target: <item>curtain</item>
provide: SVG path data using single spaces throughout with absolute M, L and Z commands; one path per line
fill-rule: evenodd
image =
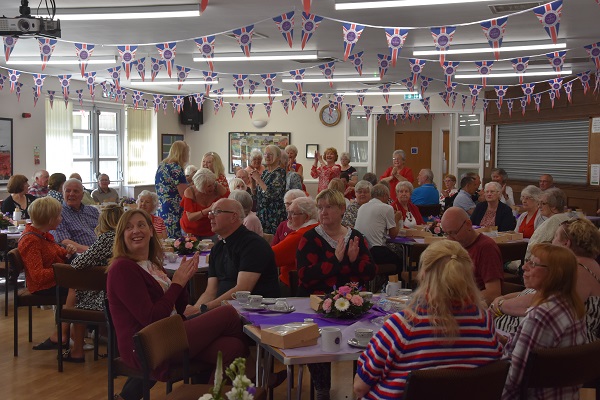
M 45 103 L 46 125 L 46 169 L 52 173 L 61 172 L 68 176 L 73 169 L 72 143 L 73 137 L 73 129 L 72 116 L 73 108 L 70 102 L 65 108 L 63 101 L 55 100 L 52 108 L 47 97 Z
M 127 108 L 127 157 L 126 180 L 127 184 L 136 184 L 154 182 L 154 173 L 157 167 L 156 155 L 157 153 L 157 142 L 155 132 L 153 128 L 153 110 L 148 110 Z

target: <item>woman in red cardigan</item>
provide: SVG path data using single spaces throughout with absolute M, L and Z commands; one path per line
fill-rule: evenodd
M 163 268 L 163 257 L 161 245 L 155 234 L 150 215 L 140 209 L 127 211 L 120 220 L 116 232 L 112 263 L 108 268 L 107 294 L 120 354 L 126 365 L 139 369 L 140 363 L 134 352 L 133 335 L 147 325 L 176 313 L 182 316 L 196 314 L 200 311 L 189 305 L 186 284 L 197 271 L 199 257 L 197 253 L 191 258 L 184 258 L 171 280 L 167 276 Z M 223 353 L 223 365 L 229 365 L 235 358 L 247 356 L 248 349 L 240 318 L 234 308 L 229 306 L 222 306 L 184 322 L 190 347 L 189 352 L 190 358 L 214 368 L 219 350 Z M 118 398 L 126 400 L 138 400 L 142 398 L 142 380 L 129 377 Z M 153 379 L 164 380 L 169 365 L 164 365 L 153 371 Z
M 417 206 L 416 206 L 409 200 L 413 191 L 413 184 L 407 181 L 401 181 L 403 182 L 398 182 L 395 188 L 396 194 L 396 199 L 392 205 L 397 214 L 399 211 L 402 215 L 403 226 L 406 228 L 410 228 L 416 225 L 424 224 L 424 221 Z

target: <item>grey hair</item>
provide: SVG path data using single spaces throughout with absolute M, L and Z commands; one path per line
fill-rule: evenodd
M 297 198 L 303 197 L 307 197 L 306 193 L 300 189 L 291 189 L 286 192 L 283 199 L 284 203 L 287 202 L 291 202 Z
M 492 186 L 497 190 L 495 191 L 501 192 L 502 190 L 502 186 L 497 182 L 492 181 L 487 183 L 486 183 L 484 187 L 484 190 L 488 188 L 488 186 Z
M 281 152 L 280 157 L 280 161 L 281 165 L 285 167 L 288 163 L 289 161 L 289 157 L 286 152 Z
M 340 155 L 340 159 L 344 157 L 347 157 L 349 161 L 350 159 L 351 161 L 351 157 L 349 152 L 341 152 Z
M 215 184 L 216 180 L 216 176 L 210 169 L 206 168 L 200 168 L 194 175 L 192 179 L 195 186 L 197 190 L 203 193 L 205 188 L 211 184 Z
M 399 149 L 398 149 L 393 152 L 393 157 L 400 156 L 401 156 L 404 161 L 406 160 L 406 154 L 403 150 Z
M 494 168 L 491 170 L 491 174 L 497 173 L 497 174 L 501 176 L 503 182 L 507 180 L 508 179 L 508 175 L 506 171 L 502 168 Z
M 555 188 L 551 188 L 546 190 L 542 193 L 542 197 L 545 197 L 547 203 L 549 207 L 557 209 L 559 213 L 563 213 L 567 203 L 566 195 L 561 189 Z
M 422 169 L 422 171 L 424 171 L 426 177 L 429 182 L 433 182 L 434 176 L 433 171 L 430 169 Z
M 542 194 L 542 190 L 538 187 L 534 185 L 527 185 L 521 192 L 521 197 L 526 196 L 531 197 L 534 201 L 539 202 Z
M 260 158 L 261 160 L 263 159 L 263 155 L 261 151 L 258 149 L 253 149 L 250 153 L 250 160 L 252 160 L 256 158 Z
M 309 217 L 309 219 L 313 219 L 318 220 L 318 211 L 315 200 L 310 197 L 300 197 L 295 199 L 292 203 L 296 205 L 299 209 Z
M 248 215 L 252 208 L 253 202 L 251 195 L 247 192 L 243 190 L 232 190 L 229 196 L 229 200 L 230 199 L 236 200 L 239 204 L 240 203 L 243 209 L 244 213 L 244 219 Z
M 240 178 L 234 178 L 229 181 L 229 188 L 232 193 L 234 190 L 238 190 L 236 188 L 240 183 L 244 185 L 244 187 L 247 187 L 244 181 Z
M 371 196 L 374 198 L 378 198 L 379 199 L 386 196 L 390 197 L 390 193 L 389 188 L 382 184 L 377 184 L 372 188 L 371 192 Z
M 265 147 L 265 150 L 268 149 L 272 150 L 274 154 L 275 158 L 274 162 L 275 161 L 278 161 L 277 160 L 281 162 L 282 151 L 281 150 L 278 146 L 274 145 L 269 145 Z M 286 155 L 287 157 L 287 154 Z
M 159 201 L 158 196 L 155 192 L 152 192 L 148 190 L 143 190 L 143 191 L 139 193 L 136 203 L 137 203 L 139 207 L 139 203 L 143 197 L 150 197 L 152 200 L 152 213 L 153 213 L 157 210 Z
M 33 180 L 34 180 L 41 177 L 42 176 L 44 172 L 49 173 L 45 170 L 39 170 L 34 173 Z
M 366 180 L 360 180 L 355 186 L 355 191 L 362 189 L 368 189 L 370 193 L 371 192 L 373 187 L 372 183 Z
M 405 181 L 402 181 L 398 182 L 395 189 L 397 195 L 400 190 L 400 189 L 404 187 L 408 188 L 411 194 L 413 193 L 414 187 L 411 182 Z
M 68 185 L 73 184 L 73 183 L 78 185 L 83 192 L 84 188 L 82 183 L 79 179 L 73 178 L 69 178 L 71 179 L 66 180 L 63 185 L 63 192 Z
M 197 167 L 194 165 L 189 165 L 185 167 L 184 175 L 189 176 L 191 175 L 192 176 L 198 171 L 198 167 Z
M 298 153 L 298 150 L 296 146 L 291 144 L 287 146 L 286 146 L 284 151 L 287 153 L 290 150 L 294 152 L 297 157 Z

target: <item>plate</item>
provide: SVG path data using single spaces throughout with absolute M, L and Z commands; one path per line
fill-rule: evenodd
M 368 345 L 363 345 L 359 343 L 356 339 L 357 338 L 352 338 L 347 341 L 348 345 L 355 348 L 366 349 Z
M 276 299 L 274 298 L 263 298 L 262 303 L 266 305 L 271 305 L 276 303 Z
M 295 307 L 293 305 L 289 306 L 287 310 L 283 311 L 275 309 L 273 305 L 269 305 L 271 306 L 266 306 L 266 310 L 277 313 L 291 313 L 295 311 Z
M 262 305 L 258 307 L 252 307 L 248 305 L 243 305 L 242 308 L 247 311 L 261 311 L 266 309 L 266 306 L 264 305 Z

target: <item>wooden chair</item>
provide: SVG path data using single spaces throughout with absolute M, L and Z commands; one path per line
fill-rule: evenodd
M 106 285 L 107 275 L 105 266 L 94 267 L 89 269 L 81 270 L 76 269 L 67 264 L 62 264 L 58 263 L 53 265 L 54 272 L 57 289 L 57 300 L 60 296 L 60 287 L 79 290 L 92 291 L 106 291 Z M 59 327 L 62 322 L 77 323 L 95 326 L 94 345 L 94 360 L 98 361 L 98 344 L 99 334 L 98 325 L 106 325 L 106 319 L 103 311 L 89 310 L 73 308 L 63 308 L 61 303 L 57 301 L 56 322 Z M 58 349 L 58 371 L 63 372 L 63 356 L 62 349 Z M 58 328 L 58 343 L 62 343 L 62 330 Z
M 521 390 L 521 399 L 526 399 L 528 388 L 539 388 L 564 387 L 580 385 L 596 388 L 596 399 L 600 399 L 600 340 L 582 345 L 569 347 L 536 349 L 530 352 L 525 369 Z
M 13 317 L 14 321 L 14 357 L 18 356 L 18 307 L 28 307 L 28 312 L 29 334 L 28 338 L 29 342 L 32 342 L 32 307 L 37 306 L 50 306 L 57 305 L 58 302 L 63 303 L 65 302 L 66 298 L 57 299 L 56 295 L 38 295 L 30 293 L 27 287 L 18 290 L 18 285 L 14 284 L 14 295 L 13 299 L 14 313 Z M 8 252 L 8 258 L 10 263 L 13 267 L 13 271 L 16 277 L 17 276 L 24 271 L 24 265 L 18 249 L 14 249 Z
M 484 399 L 489 400 L 500 399 L 510 365 L 508 361 L 498 360 L 481 367 L 469 369 L 447 368 L 420 370 L 411 372 L 408 376 L 403 400 L 429 399 L 460 400 L 477 400 Z
M 409 246 L 409 251 L 407 267 L 408 277 L 407 281 L 408 287 L 413 287 L 413 279 L 416 275 L 413 278 L 413 272 L 417 272 L 420 258 L 421 254 L 424 252 L 428 245 L 429 244 L 423 243 L 415 243 Z
M 418 208 L 420 213 L 424 220 L 426 220 L 429 216 L 438 217 L 440 216 L 441 210 L 441 205 L 442 204 L 438 203 L 437 204 L 423 205 L 417 205 L 417 209 Z
M 8 251 L 8 238 L 6 233 L 0 233 L 0 251 L 2 258 L 4 262 L 0 264 L 0 271 L 3 271 L 5 289 L 4 292 L 4 312 L 5 316 L 8 316 L 8 304 L 9 282 L 9 274 Z
M 501 253 L 502 259 L 503 264 L 516 260 L 520 260 L 520 265 L 523 265 L 528 243 L 524 241 L 519 241 L 517 242 L 507 242 L 499 244 L 499 248 Z M 517 284 L 522 284 L 523 282 L 522 278 L 519 274 L 515 274 L 510 272 L 505 272 L 504 277 L 504 281 Z

